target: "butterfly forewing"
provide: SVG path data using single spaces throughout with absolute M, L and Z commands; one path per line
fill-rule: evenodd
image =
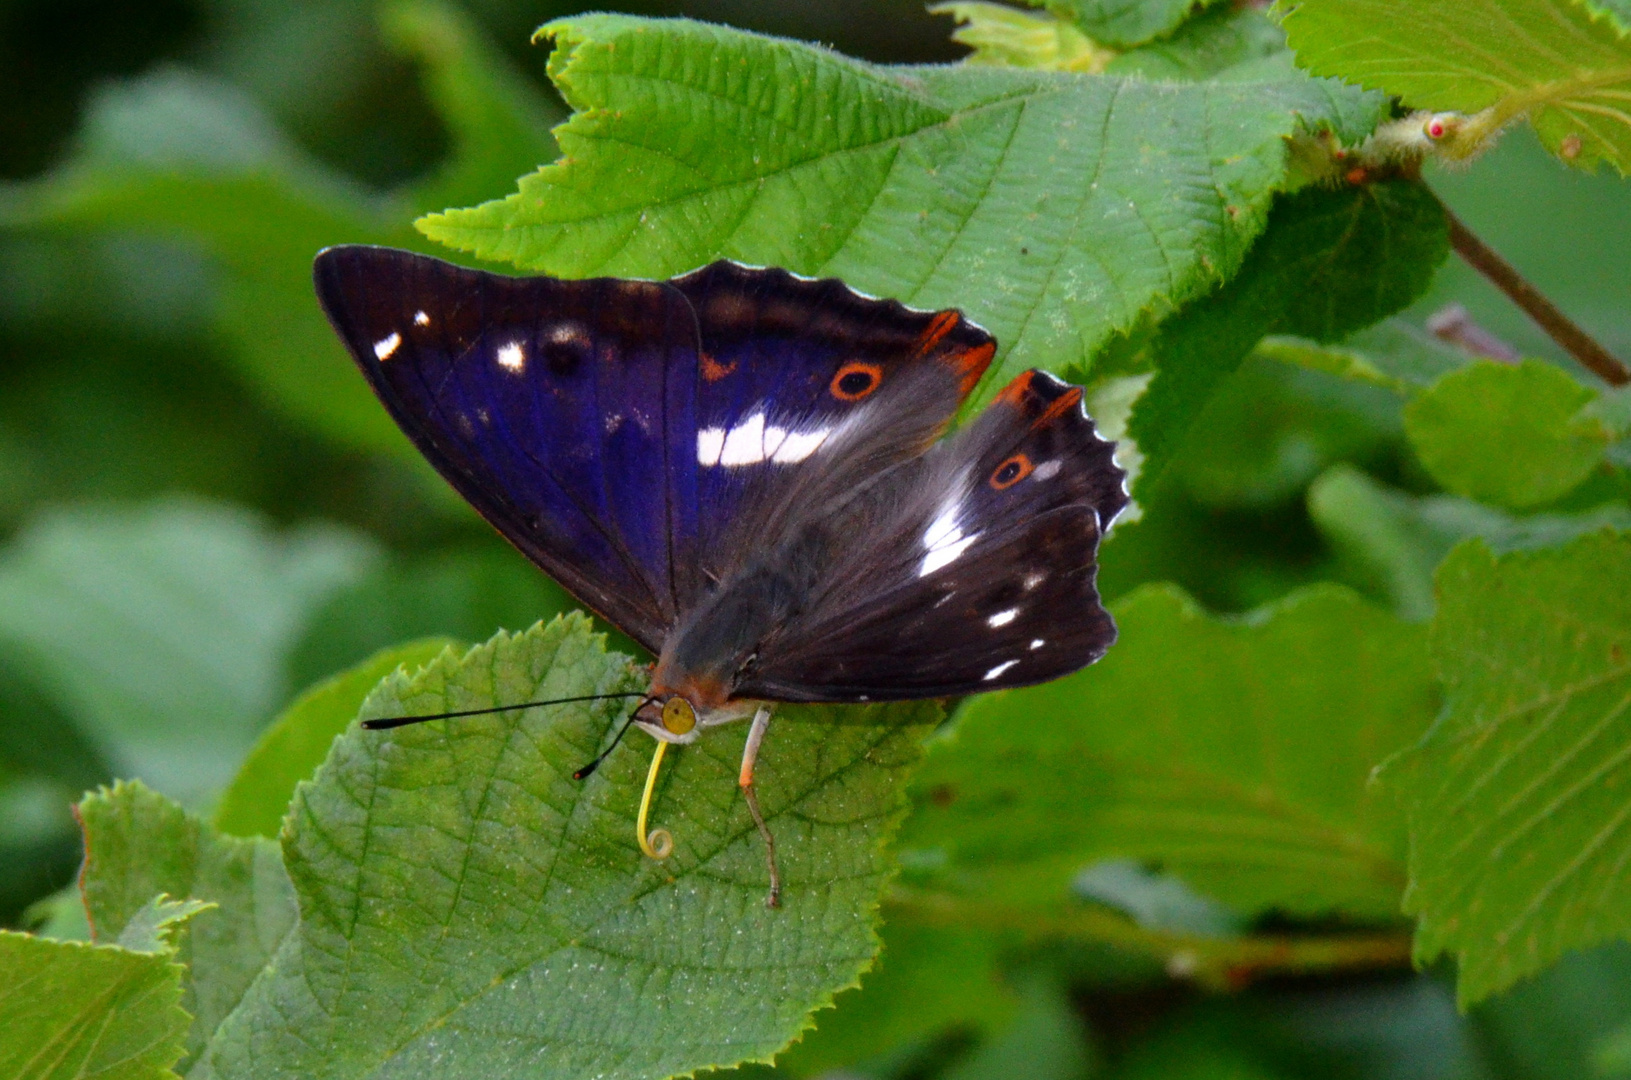
M 811 281 L 781 271 L 718 263 L 670 282 L 506 278 L 383 247 L 346 246 L 321 252 L 314 269 L 319 298 L 364 373 L 397 422 L 438 470 L 517 547 L 589 605 L 655 652 L 678 620 L 755 552 L 776 545 L 810 505 L 827 505 L 922 451 L 943 429 L 995 351 L 991 337 L 953 312 L 919 312 L 859 295 L 835 280 Z
M 601 280 L 576 282 L 499 277 L 390 249 L 351 247 L 325 250 L 316 263 L 317 293 L 379 397 L 418 447 L 467 500 L 530 558 L 643 645 L 656 650 L 676 614 L 669 533 L 666 527 L 665 406 L 671 370 L 688 367 L 694 354 L 695 322 L 684 298 L 658 284 Z

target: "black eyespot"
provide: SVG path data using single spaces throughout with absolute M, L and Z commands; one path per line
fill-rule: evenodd
M 997 490 L 1004 490 L 1030 474 L 1034 467 L 1028 456 L 1023 453 L 1017 453 L 1000 464 L 990 477 L 990 485 Z
M 881 381 L 882 371 L 880 365 L 860 362 L 851 362 L 842 366 L 835 375 L 829 388 L 833 396 L 845 401 L 857 401 L 874 391 Z

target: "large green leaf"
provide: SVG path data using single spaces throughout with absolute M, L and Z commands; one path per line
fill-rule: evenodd
M 354 720 L 365 698 L 383 678 L 400 668 L 413 672 L 456 643 L 446 638 L 430 638 L 383 650 L 366 660 L 302 692 L 261 735 L 215 807 L 214 826 L 230 836 L 276 838 L 298 783 L 311 777 L 326 756 L 333 742 Z
M 1586 409 L 1598 395 L 1555 366 L 1531 360 L 1515 366 L 1485 360 L 1443 376 L 1406 406 L 1406 431 L 1425 468 L 1449 491 L 1503 507 L 1521 510 L 1554 501 L 1580 485 L 1600 465 L 1613 433 L 1601 417 Z
M 0 202 L 0 225 L 100 231 L 133 230 L 182 239 L 203 248 L 219 270 L 214 321 L 250 381 L 279 411 L 346 444 L 418 457 L 368 391 L 313 300 L 310 267 L 316 250 L 341 241 L 428 247 L 408 225 L 415 213 L 489 195 L 556 154 L 546 128 L 557 115 L 451 7 L 419 0 L 387 8 L 389 39 L 424 63 L 427 91 L 449 128 L 453 146 L 449 161 L 421 184 L 383 199 L 360 188 L 300 152 L 253 101 L 232 85 L 173 68 L 102 90 L 90 105 L 78 152 L 57 172 Z
M 760 759 L 761 802 L 776 836 L 785 884 L 782 910 L 766 909 L 764 852 L 735 782 L 743 726 L 717 731 L 679 752 L 659 787 L 652 821 L 673 832 L 676 850 L 663 864 L 644 859 L 634 844 L 634 816 L 646 764 L 632 746 L 623 748 L 584 783 L 569 775 L 607 741 L 630 704 L 611 700 L 342 736 L 314 782 L 300 788 L 283 839 L 300 906 L 298 929 L 216 1036 L 201 1064 L 215 1077 L 341 1078 L 435 1070 L 439 1076 L 662 1077 L 707 1066 L 768 1059 L 805 1025 L 808 1013 L 854 982 L 875 952 L 875 907 L 889 871 L 882 848 L 904 808 L 899 782 L 939 710 L 931 705 L 790 709 L 773 724 Z M 640 685 L 630 659 L 604 652 L 587 619 L 576 614 L 513 637 L 502 634 L 458 661 L 446 653 L 415 677 L 393 675 L 367 702 L 364 715 L 406 714 L 633 689 Z
M 56 511 L 34 522 L 0 557 L 0 637 L 36 656 L 52 696 L 84 725 L 118 775 L 140 777 L 178 798 L 201 799 L 227 781 L 258 730 L 285 697 L 283 661 L 307 615 L 337 589 L 359 578 L 378 556 L 374 546 L 358 535 L 333 527 L 310 526 L 280 534 L 249 511 L 176 499 L 134 508 L 84 508 Z
M 1443 210 L 1431 192 L 1417 182 L 1391 181 L 1336 189 L 1312 188 L 1282 199 L 1239 274 L 1217 293 L 1193 304 L 1165 323 L 1149 348 L 1159 373 L 1134 410 L 1130 430 L 1146 460 L 1137 482 L 1139 493 L 1148 491 L 1161 476 L 1193 422 L 1226 375 L 1235 370 L 1265 334 L 1282 332 L 1329 343 L 1403 308 L 1425 291 L 1449 247 Z
M 992 394 L 1003 376 L 1032 365 L 1058 368 L 1089 359 L 1115 332 L 1166 313 L 1234 271 L 1264 222 L 1273 193 L 1287 183 L 1285 138 L 1308 127 L 1333 127 L 1345 141 L 1363 137 L 1376 124 L 1382 101 L 1284 69 L 1255 81 L 1166 85 L 1136 79 L 974 66 L 893 69 L 862 64 L 814 47 L 686 21 L 591 15 L 550 23 L 541 31 L 557 42 L 548 70 L 575 113 L 556 133 L 565 156 L 526 178 L 507 199 L 421 219 L 426 236 L 486 258 L 565 276 L 669 276 L 721 256 L 845 279 L 858 288 L 921 306 L 960 306 L 995 333 L 1005 350 L 979 396 Z
M 1542 969 L 1565 951 L 1631 934 L 1626 868 L 1631 852 L 1624 825 L 1631 809 L 1624 793 L 1631 780 L 1631 726 L 1625 722 L 1631 677 L 1631 535 L 1607 530 L 1582 537 L 1561 548 L 1496 556 L 1482 541 L 1468 541 L 1454 551 L 1438 572 L 1439 610 L 1432 627 L 1432 649 L 1446 689 L 1446 711 L 1419 748 L 1400 764 L 1396 776 L 1409 807 L 1411 838 L 1409 910 L 1418 915 L 1417 956 L 1424 963 L 1447 951 L 1458 959 L 1460 1000 L 1470 1004 Z
M 1113 605 L 1121 638 L 1099 665 L 1047 685 L 981 697 L 966 706 L 951 737 L 936 741 L 915 784 L 916 810 L 902 839 L 925 886 L 1047 910 L 1066 904 L 1075 873 L 1090 862 L 1115 857 L 1154 860 L 1200 890 L 1247 914 L 1273 909 L 1303 914 L 1340 913 L 1378 920 L 1395 916 L 1404 882 L 1402 821 L 1365 789 L 1370 769 L 1425 730 L 1436 701 L 1421 628 L 1400 622 L 1337 586 L 1308 588 L 1242 622 L 1210 619 L 1170 585 L 1143 588 Z
M 276 844 L 262 839 L 244 840 L 221 836 L 175 803 L 137 783 L 122 782 L 86 797 L 77 808 L 84 828 L 86 859 L 80 882 L 95 941 L 113 940 L 155 892 L 214 905 L 186 928 L 180 939 L 180 960 L 186 965 L 184 1005 L 196 1020 L 187 1037 L 187 1057 L 195 1057 L 271 957 L 295 921 L 294 896 Z
M 1549 150 L 1572 163 L 1590 168 L 1606 160 L 1623 174 L 1631 171 L 1631 112 L 1625 105 L 1631 89 L 1631 41 L 1616 16 L 1577 0 L 1301 0 L 1286 5 L 1285 30 L 1300 63 L 1311 71 L 1388 92 L 1421 109 L 1484 113 L 1468 122 L 1471 152 L 1509 121 L 1526 115 Z
M 1472 536 L 1482 537 L 1497 552 L 1559 545 L 1583 533 L 1611 526 L 1631 529 L 1631 509 L 1610 503 L 1589 512 L 1569 515 L 1547 514 L 1516 518 L 1479 503 L 1452 496 L 1414 496 L 1389 488 L 1351 466 L 1337 465 L 1325 472 L 1308 490 L 1308 512 L 1325 537 L 1343 555 L 1342 578 L 1391 605 L 1404 619 L 1427 620 L 1435 609 L 1433 576 L 1439 564 L 1457 543 Z
M 112 946 L 60 941 L 0 930 L 0 970 L 6 974 L 0 992 L 0 1076 L 22 1080 L 173 1080 L 191 1018 L 181 1006 L 183 967 L 173 960 L 166 940 L 171 929 L 200 910 L 198 905 L 166 904 L 160 898 L 131 914 L 142 916 L 142 924 L 128 940 Z

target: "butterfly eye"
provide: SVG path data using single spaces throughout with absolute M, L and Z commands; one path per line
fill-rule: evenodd
M 696 714 L 690 702 L 682 697 L 676 696 L 671 698 L 663 705 L 662 722 L 666 730 L 673 734 L 682 735 L 690 732 L 696 726 Z
M 995 490 L 1003 490 L 1012 486 L 1030 474 L 1034 467 L 1027 455 L 1019 452 L 1002 462 L 992 474 L 989 483 Z
M 851 362 L 842 366 L 836 373 L 830 385 L 830 391 L 835 397 L 845 401 L 858 401 L 873 392 L 881 381 L 882 374 L 881 367 L 877 364 L 858 362 Z

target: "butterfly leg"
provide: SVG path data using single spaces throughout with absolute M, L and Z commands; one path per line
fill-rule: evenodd
M 762 704 L 755 713 L 746 742 L 739 778 L 739 783 L 766 850 L 770 882 L 770 890 L 766 900 L 766 907 L 775 908 L 780 906 L 781 881 L 776 860 L 774 839 L 760 811 L 753 782 L 753 774 L 757 756 L 771 717 L 771 708 Z

